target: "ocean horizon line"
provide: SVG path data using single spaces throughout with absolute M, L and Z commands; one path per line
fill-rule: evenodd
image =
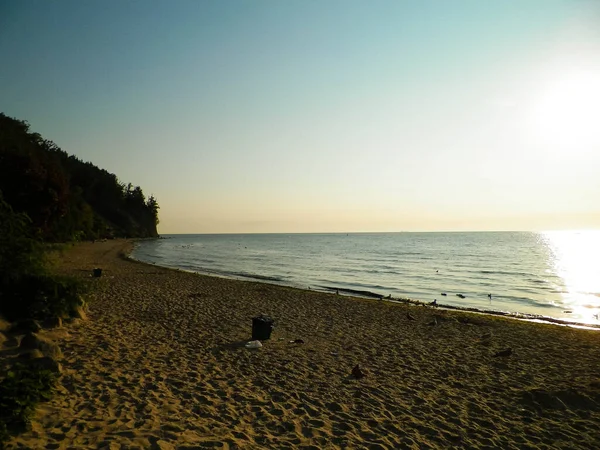
M 465 233 L 541 233 L 564 232 L 581 232 L 600 231 L 600 228 L 584 228 L 582 229 L 556 229 L 534 230 L 442 230 L 420 231 L 411 230 L 389 231 L 322 231 L 300 232 L 207 232 L 170 233 L 159 233 L 159 237 L 166 236 L 197 236 L 201 235 L 205 236 L 216 235 L 342 235 L 359 234 L 363 235 L 372 234 L 446 234 L 454 233 L 456 234 Z

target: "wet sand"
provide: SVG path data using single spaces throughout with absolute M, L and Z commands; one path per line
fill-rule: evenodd
M 88 319 L 53 332 L 62 350 L 63 375 L 53 400 L 40 406 L 33 420 L 32 430 L 11 441 L 10 448 L 127 448 L 186 449 L 199 448 L 374 448 L 516 448 L 598 448 L 600 444 L 600 333 L 552 325 L 528 323 L 511 319 L 348 297 L 257 283 L 203 276 L 130 261 L 118 256 L 132 249 L 127 240 L 78 244 L 64 253 L 56 270 L 88 279 L 94 266 L 103 268 L 103 277 L 89 280 L 97 286 L 90 298 Z M 251 318 L 263 312 L 277 320 L 271 340 L 255 351 L 242 346 L 251 336 Z M 350 373 L 357 363 L 367 376 L 357 381 Z M 511 347 L 511 356 L 492 356 Z M 302 338 L 303 344 L 289 343 Z

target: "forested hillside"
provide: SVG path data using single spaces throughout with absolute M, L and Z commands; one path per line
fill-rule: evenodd
M 66 153 L 49 140 L 34 132 L 30 132 L 28 123 L 0 114 L 0 195 L 15 213 L 24 213 L 29 217 L 32 229 L 41 239 L 52 242 L 117 237 L 157 237 L 158 203 L 153 196 L 146 198 L 141 188 L 120 182 L 116 175 Z

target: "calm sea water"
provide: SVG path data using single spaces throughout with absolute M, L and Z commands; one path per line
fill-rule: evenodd
M 341 294 L 406 298 L 429 302 L 435 299 L 441 304 L 516 313 L 532 314 L 591 324 L 600 324 L 597 316 L 600 312 L 600 231 L 561 232 L 395 233 L 170 235 L 162 239 L 139 242 L 132 256 L 145 262 L 207 274 L 327 291 L 339 290 Z

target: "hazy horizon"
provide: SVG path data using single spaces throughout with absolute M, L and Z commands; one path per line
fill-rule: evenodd
M 311 232 L 232 232 L 214 233 L 210 232 L 202 233 L 197 233 L 191 232 L 187 233 L 161 233 L 159 237 L 168 236 L 186 236 L 209 235 L 292 235 L 299 234 L 330 235 L 338 234 L 342 235 L 347 234 L 386 234 L 409 233 L 416 234 L 437 233 L 441 234 L 448 233 L 531 233 L 543 234 L 566 233 L 572 234 L 583 233 L 600 233 L 600 229 L 557 229 L 555 230 L 444 230 L 422 231 L 409 231 L 405 230 L 395 231 L 339 231 L 321 232 L 317 231 Z M 152 238 L 142 238 L 145 239 L 154 239 Z
M 228 1 L 129 2 L 64 0 L 52 3 L 24 0 L 0 4 L 0 54 L 5 65 L 0 72 L 0 111 L 30 123 L 32 130 L 57 143 L 62 149 L 138 185 L 159 200 L 160 234 L 225 233 L 292 233 L 439 231 L 526 231 L 600 228 L 600 13 L 600 2 L 583 0 L 461 1 Z

